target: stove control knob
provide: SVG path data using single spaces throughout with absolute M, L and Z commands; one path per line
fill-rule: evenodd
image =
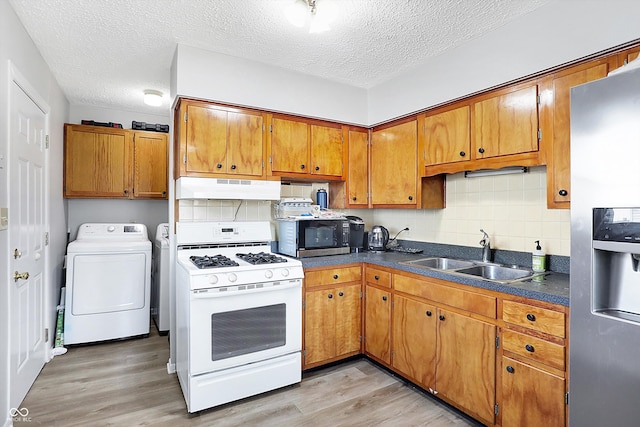
M 281 270 L 281 273 L 283 277 L 287 277 L 289 274 L 289 270 L 285 268 Z
M 265 278 L 269 279 L 273 277 L 273 271 L 269 270 L 266 270 L 265 273 Z
M 208 278 L 208 282 L 213 285 L 214 283 L 215 285 L 218 281 L 218 277 L 215 275 L 210 275 Z
M 231 282 L 236 282 L 237 280 L 237 275 L 234 273 L 230 273 L 227 277 L 230 283 Z

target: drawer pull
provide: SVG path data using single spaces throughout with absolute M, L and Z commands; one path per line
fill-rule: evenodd
M 428 310 L 428 311 L 425 312 L 426 316 L 430 317 L 432 314 L 432 312 Z
M 337 280 L 339 276 L 336 274 L 332 277 Z
M 515 370 L 514 369 L 512 366 L 507 366 L 506 369 L 507 372 L 513 374 Z
M 387 296 L 382 296 L 382 300 L 385 301 L 387 301 Z
M 529 352 L 533 353 L 535 350 L 533 346 L 529 344 L 527 344 L 526 346 L 525 344 L 525 349 Z
M 532 322 L 536 320 L 536 318 L 534 314 L 532 314 L 530 313 L 526 315 L 526 317 L 528 320 Z
M 379 280 L 379 276 L 377 275 L 375 275 L 374 278 L 375 280 Z
M 344 294 L 343 292 L 339 292 L 339 296 L 341 297 L 345 295 Z
M 328 294 L 328 298 L 331 299 L 333 298 L 333 294 Z
M 440 315 L 439 318 L 439 320 L 443 321 L 445 320 L 445 316 L 444 315 Z

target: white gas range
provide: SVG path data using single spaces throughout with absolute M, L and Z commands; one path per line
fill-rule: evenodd
M 272 239 L 270 223 L 265 221 L 255 222 L 201 222 L 177 223 L 176 316 L 176 334 L 177 338 L 176 367 L 188 410 L 194 412 L 299 382 L 301 378 L 302 290 L 303 269 L 300 260 L 273 254 L 269 243 Z

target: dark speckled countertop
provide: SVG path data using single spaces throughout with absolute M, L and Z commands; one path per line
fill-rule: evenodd
M 376 253 L 363 252 L 354 254 L 306 258 L 301 259 L 304 268 L 319 267 L 325 267 L 351 263 L 364 262 L 430 277 L 504 293 L 562 305 L 569 306 L 569 274 L 557 272 L 548 272 L 541 283 L 530 280 L 505 284 L 448 273 L 444 271 L 427 269 L 404 264 L 400 262 L 432 257 L 439 255 L 418 254 L 412 255 L 392 252 Z M 496 258 L 497 263 L 501 261 Z M 452 256 L 447 254 L 442 256 Z

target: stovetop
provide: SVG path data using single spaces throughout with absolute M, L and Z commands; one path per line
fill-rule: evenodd
M 193 255 L 189 257 L 189 258 L 194 265 L 200 269 L 215 268 L 238 266 L 240 265 L 237 262 L 225 256 L 221 255 L 217 255 L 209 256 L 211 255 L 197 256 Z

